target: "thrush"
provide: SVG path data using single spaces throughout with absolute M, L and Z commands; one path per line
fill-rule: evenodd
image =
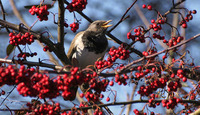
M 101 20 L 97 20 L 90 24 L 88 28 L 84 31 L 78 33 L 75 37 L 71 43 L 69 50 L 67 54 L 68 59 L 70 60 L 73 66 L 76 66 L 81 68 L 82 69 L 88 66 L 89 65 L 93 65 L 95 62 L 96 61 L 102 57 L 103 57 L 106 51 L 108 46 L 108 42 L 106 36 L 105 36 L 107 28 L 113 25 L 108 25 L 111 20 L 105 21 Z M 88 85 L 87 83 L 83 83 L 80 87 L 83 92 L 85 92 L 88 87 Z M 76 92 L 78 88 L 77 86 L 73 88 L 74 92 Z M 71 99 L 73 100 L 76 98 L 74 97 Z M 107 107 L 106 110 L 109 110 Z
M 105 21 L 101 20 L 97 20 L 90 24 L 88 28 L 84 31 L 78 33 L 75 37 L 71 43 L 67 56 L 72 63 L 73 66 L 76 66 L 82 68 L 82 69 L 88 66 L 89 65 L 93 65 L 99 58 L 103 57 L 105 53 L 108 46 L 108 42 L 106 36 L 105 36 L 107 28 L 113 25 L 108 25 L 109 22 L 111 22 L 111 20 Z

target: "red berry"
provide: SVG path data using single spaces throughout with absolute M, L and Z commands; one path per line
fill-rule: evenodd
M 1 93 L 3 95 L 5 95 L 5 91 L 3 89 Z
M 175 76 L 175 74 L 173 72 L 171 75 L 171 78 L 174 78 Z
M 132 37 L 132 35 L 129 31 L 127 34 L 127 39 L 133 38 Z
M 198 12 L 195 10 L 193 10 L 192 13 L 195 14 Z
M 111 100 L 110 99 L 108 96 L 106 99 L 107 102 Z
M 186 82 L 188 80 L 186 79 L 188 78 L 184 77 L 182 78 L 183 82 Z
M 112 82 L 111 80 L 109 83 L 110 86 L 113 86 L 114 84 L 113 80 Z
M 181 69 L 180 68 L 177 72 L 177 74 L 183 74 L 183 70 Z
M 83 98 L 84 96 L 83 92 L 82 94 L 81 92 L 80 97 Z
M 183 28 L 187 28 L 187 24 L 185 23 L 183 24 L 182 25 Z
M 144 4 L 143 3 L 142 8 L 146 8 L 146 5 Z
M 152 18 L 151 23 L 155 23 L 155 20 L 153 19 Z
M 148 10 L 152 10 L 152 6 L 150 5 L 148 5 L 147 8 Z
M 166 55 L 163 55 L 162 60 L 163 58 L 163 60 L 167 58 Z

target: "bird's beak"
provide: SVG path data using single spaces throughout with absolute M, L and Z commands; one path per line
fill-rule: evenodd
M 108 25 L 108 23 L 109 23 L 113 20 L 109 20 L 105 22 L 101 27 L 106 28 L 110 27 L 111 25 L 112 27 L 112 24 Z

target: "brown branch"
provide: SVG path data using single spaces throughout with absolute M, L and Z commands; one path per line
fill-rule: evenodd
M 58 38 L 58 44 L 61 46 L 59 47 L 63 47 L 62 49 L 64 50 L 64 14 L 65 9 L 64 8 L 64 4 L 63 0 L 58 0 L 58 23 L 57 21 L 58 25 L 57 23 L 58 27 L 57 29 L 58 31 L 58 36 L 57 40 Z

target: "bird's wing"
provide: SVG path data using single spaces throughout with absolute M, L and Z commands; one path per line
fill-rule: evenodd
M 75 45 L 76 38 L 77 38 L 82 34 L 83 34 L 84 31 L 80 32 L 76 35 L 72 41 L 68 51 L 67 56 L 69 59 L 70 60 L 72 61 L 72 56 L 76 50 L 76 46 Z

